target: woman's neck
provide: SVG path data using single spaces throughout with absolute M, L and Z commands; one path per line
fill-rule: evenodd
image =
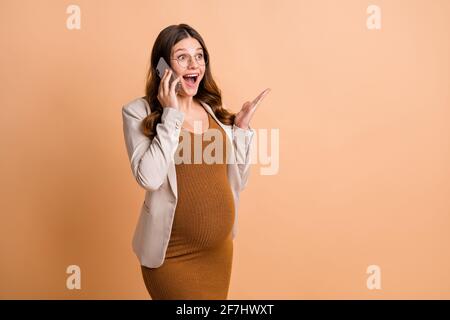
M 191 96 L 184 96 L 186 97 L 180 96 L 178 99 L 179 106 L 180 110 L 181 111 L 188 114 L 197 106 L 198 106 L 198 102 Z

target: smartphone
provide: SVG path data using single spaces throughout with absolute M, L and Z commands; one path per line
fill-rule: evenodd
M 168 64 L 163 57 L 160 57 L 160 58 L 157 65 L 156 71 L 161 80 L 164 74 L 166 69 L 172 70 L 172 73 L 171 78 L 169 81 L 169 86 L 177 77 L 177 75 L 173 70 Z M 178 82 L 175 88 L 175 92 L 178 93 L 178 92 L 181 88 L 181 82 L 182 81 Z

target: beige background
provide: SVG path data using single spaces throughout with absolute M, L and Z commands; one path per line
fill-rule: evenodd
M 294 299 L 333 298 L 450 298 L 450 141 L 449 60 L 450 0 L 331 1 L 255 1 L 124 1 L 100 0 L 68 1 L 0 0 L 0 55 L 1 151 L 0 298 L 148 298 L 137 261 L 131 249 L 131 240 L 145 191 L 138 186 L 131 174 L 123 139 L 121 105 L 142 95 L 150 51 L 158 33 L 169 24 L 188 23 L 202 34 L 210 51 L 214 76 L 223 92 L 224 104 L 235 111 L 265 88 L 273 88 L 251 121 L 254 128 L 280 129 L 280 170 L 276 176 L 260 175 L 261 164 L 253 164 L 249 186 L 241 195 L 239 234 L 236 241 L 229 299 L 254 298 Z M 82 290 L 66 290 L 66 269 L 71 263 L 82 267 Z M 366 29 L 367 6 L 377 3 L 382 9 L 382 30 L 374 31 Z M 81 7 L 81 30 L 66 30 L 66 7 L 74 2 Z M 382 290 L 366 289 L 366 267 L 373 264 L 381 266 Z

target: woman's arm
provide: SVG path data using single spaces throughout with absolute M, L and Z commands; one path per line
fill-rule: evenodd
M 244 190 L 247 184 L 250 172 L 250 154 L 253 137 L 256 131 L 248 125 L 248 129 L 243 129 L 233 124 L 233 141 L 235 149 L 236 158 L 236 162 L 238 166 L 241 179 L 241 186 L 240 191 Z
M 147 115 L 145 111 L 145 106 L 136 105 L 140 103 L 145 104 L 139 100 L 122 107 L 123 129 L 127 151 L 133 175 L 140 186 L 147 190 L 152 191 L 157 190 L 162 184 L 167 176 L 169 165 L 174 156 L 178 145 L 181 128 L 184 118 L 184 113 L 172 107 L 164 107 L 160 122 L 156 126 L 157 135 L 151 140 L 141 132 L 141 122 Z
M 236 155 L 238 165 L 241 177 L 241 192 L 246 186 L 250 170 L 250 149 L 255 131 L 251 128 L 249 124 L 259 104 L 262 100 L 272 89 L 268 88 L 263 91 L 252 101 L 246 101 L 243 105 L 241 109 L 236 115 L 234 119 L 233 130 L 233 140 L 235 145 Z

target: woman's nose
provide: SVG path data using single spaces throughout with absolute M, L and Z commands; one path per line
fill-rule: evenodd
M 188 63 L 189 68 L 190 66 L 194 66 L 197 67 L 198 63 L 194 57 L 190 57 L 189 60 L 189 65 Z

